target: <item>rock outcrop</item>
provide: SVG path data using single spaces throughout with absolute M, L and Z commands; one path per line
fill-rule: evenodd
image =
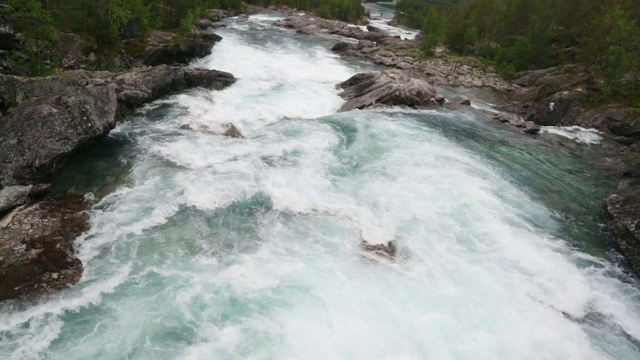
M 0 227 L 0 301 L 8 299 L 32 297 L 49 293 L 76 283 L 80 280 L 83 269 L 82 263 L 74 254 L 72 243 L 73 239 L 89 228 L 84 212 L 89 205 L 81 196 L 65 194 L 32 204 L 9 215 L 10 219 L 5 227 Z
M 234 83 L 236 79 L 232 74 L 220 71 L 194 68 L 186 68 L 161 65 L 156 67 L 144 68 L 136 68 L 115 77 L 114 81 L 117 86 L 116 90 L 119 109 L 119 115 L 126 115 L 136 108 L 142 105 L 172 93 L 195 87 L 203 87 L 209 89 L 220 90 Z
M 143 65 L 154 66 L 165 64 L 168 65 L 185 65 L 198 58 L 202 58 L 210 54 L 215 43 L 221 41 L 221 37 L 212 33 L 201 33 L 193 38 L 189 38 L 176 42 L 176 34 L 167 32 L 155 31 L 148 36 L 148 44 L 145 50 L 141 53 L 134 56 L 135 59 L 140 61 Z
M 285 28 L 294 29 L 300 34 L 313 35 L 335 35 L 359 40 L 376 41 L 390 35 L 379 29 L 376 31 L 368 31 L 339 20 L 331 20 L 305 15 L 296 15 L 280 20 L 274 22 L 272 25 Z
M 608 228 L 612 235 L 614 240 L 621 252 L 628 260 L 633 269 L 637 272 L 640 272 L 640 179 L 635 178 L 623 181 L 616 192 L 605 199 L 604 212 L 607 219 Z
M 116 84 L 109 85 L 71 86 L 60 92 L 25 103 L 13 109 L 0 122 L 0 152 L 3 156 L 0 165 L 1 183 L 5 185 L 21 184 L 25 185 L 44 180 L 62 167 L 69 156 L 83 146 L 106 134 L 115 126 L 116 98 Z
M 344 90 L 339 94 L 347 102 L 341 107 L 340 111 L 348 111 L 354 109 L 361 109 L 379 106 L 388 106 L 403 105 L 411 107 L 424 107 L 440 104 L 445 100 L 437 95 L 436 90 L 428 83 L 424 81 L 410 78 L 403 72 L 399 70 L 388 70 L 383 72 L 360 73 L 337 85 L 340 88 Z

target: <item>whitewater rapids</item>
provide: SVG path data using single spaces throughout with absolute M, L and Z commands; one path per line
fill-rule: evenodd
M 96 146 L 91 159 L 73 161 L 59 179 L 97 201 L 90 212 L 91 230 L 76 241 L 77 252 L 86 269 L 80 284 L 34 303 L 0 304 L 0 358 L 15 359 L 600 359 L 636 359 L 640 357 L 640 295 L 636 278 L 626 273 L 603 240 L 596 213 L 610 183 L 584 164 L 579 154 L 564 154 L 528 137 L 464 113 L 398 109 L 336 113 L 342 102 L 334 85 L 369 67 L 361 63 L 344 61 L 329 52 L 331 41 L 309 38 L 269 26 L 274 17 L 258 15 L 245 20 L 233 18 L 210 56 L 196 65 L 232 72 L 240 81 L 224 91 L 193 90 L 149 105 Z M 397 241 L 400 252 L 395 260 L 373 257 L 360 249 L 361 238 L 373 243 Z M 216 131 L 231 121 L 246 138 L 229 138 L 179 128 L 185 123 Z

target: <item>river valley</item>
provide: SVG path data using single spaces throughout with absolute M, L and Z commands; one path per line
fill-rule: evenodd
M 229 19 L 212 54 L 195 65 L 231 72 L 240 80 L 220 92 L 196 89 L 147 105 L 83 155 L 75 157 L 58 176 L 54 186 L 89 196 L 94 203 L 89 213 L 91 230 L 76 240 L 76 250 L 86 269 L 79 284 L 37 301 L 0 303 L 0 359 L 613 359 L 640 358 L 640 283 L 606 241 L 600 211 L 602 199 L 616 184 L 589 164 L 590 153 L 598 147 L 598 140 L 580 142 L 546 130 L 543 141 L 461 110 L 411 110 L 403 108 L 336 113 L 343 102 L 334 85 L 373 66 L 340 58 L 328 50 L 336 41 L 305 36 L 271 26 L 276 16 L 256 15 Z M 362 250 L 361 241 L 372 243 L 398 242 L 398 255 L 392 259 Z M 233 122 L 245 138 L 211 135 Z

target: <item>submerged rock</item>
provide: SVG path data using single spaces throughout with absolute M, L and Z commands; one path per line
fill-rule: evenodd
M 89 205 L 82 196 L 65 194 L 35 203 L 12 214 L 7 226 L 0 229 L 0 300 L 31 297 L 46 294 L 79 282 L 82 275 L 83 266 L 80 260 L 75 256 L 72 244 L 73 239 L 89 228 L 84 212 Z
M 360 244 L 363 250 L 375 253 L 376 254 L 391 258 L 395 258 L 397 254 L 397 246 L 395 241 L 390 241 L 386 244 L 371 244 L 364 240 L 362 240 Z
M 430 106 L 437 104 L 436 99 L 437 95 L 436 91 L 430 84 L 425 81 L 410 78 L 403 72 L 399 70 L 388 70 L 383 72 L 360 73 L 337 85 L 340 88 L 344 90 L 339 94 L 347 102 L 341 107 L 340 111 L 348 111 L 354 109 L 362 109 L 378 105 L 388 106 L 403 105 L 413 107 L 421 107 Z
M 640 179 L 630 179 L 622 182 L 616 193 L 609 196 L 605 201 L 604 208 L 604 212 L 607 219 L 608 228 L 612 235 L 621 252 L 629 261 L 632 267 L 636 272 L 640 272 Z
M 183 130 L 195 131 L 206 134 L 213 135 L 221 135 L 234 138 L 245 138 L 233 123 L 227 123 L 223 125 L 224 132 L 216 132 L 212 130 L 205 126 L 199 125 L 185 124 L 178 127 Z

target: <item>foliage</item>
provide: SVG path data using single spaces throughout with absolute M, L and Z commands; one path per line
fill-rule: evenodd
M 14 56 L 14 61 L 26 70 L 27 73 L 33 76 L 40 75 L 44 75 L 50 72 L 56 61 L 47 50 L 55 39 L 56 35 L 53 25 L 53 21 L 49 13 L 43 9 L 38 0 L 22 0 L 18 1 L 14 0 L 8 4 L 13 7 L 14 11 L 10 16 L 10 20 L 16 30 L 21 32 L 33 45 L 24 49 L 24 57 Z
M 640 79 L 632 75 L 640 73 L 640 25 L 636 19 L 640 19 L 640 0 L 459 0 L 455 1 L 433 0 L 400 0 L 397 6 L 398 21 L 404 25 L 422 29 L 423 42 L 421 47 L 424 54 L 430 55 L 443 36 L 441 27 L 433 19 L 439 18 L 445 25 L 443 42 L 451 51 L 479 56 L 495 65 L 498 71 L 507 76 L 519 71 L 553 66 L 568 61 L 580 60 L 589 66 L 604 80 L 602 90 L 609 93 L 620 87 L 639 86 Z M 573 54 L 581 54 L 578 59 Z

